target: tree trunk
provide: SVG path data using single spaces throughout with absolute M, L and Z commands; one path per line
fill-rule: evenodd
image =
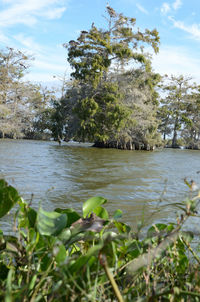
M 93 145 L 93 147 L 102 148 L 110 148 L 126 150 L 143 150 L 150 151 L 154 150 L 154 146 L 149 145 L 148 143 L 144 143 L 131 141 L 126 142 L 124 141 L 119 142 L 119 141 L 104 142 L 100 142 L 96 141 Z
M 172 141 L 172 148 L 176 148 L 177 146 L 177 132 L 175 129 Z
M 164 133 L 163 135 L 163 139 L 165 142 L 166 138 L 166 133 Z
M 178 119 L 176 118 L 173 131 L 172 147 L 173 148 L 177 148 L 178 147 L 177 142 L 177 133 L 178 123 Z

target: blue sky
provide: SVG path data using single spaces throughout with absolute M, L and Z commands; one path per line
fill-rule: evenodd
M 35 59 L 32 63 L 31 71 L 27 76 L 27 80 L 46 83 L 51 82 L 56 84 L 56 79 L 52 76 L 62 77 L 64 73 L 68 76 L 70 72 L 70 68 L 67 63 L 67 52 L 62 45 L 72 39 L 76 39 L 80 31 L 89 29 L 93 21 L 97 27 L 104 27 L 105 23 L 104 17 L 107 0 L 0 0 L 0 43 L 1 49 L 7 46 L 16 48 L 33 55 Z M 200 85 L 200 0 L 171 0 L 167 1 L 157 0 L 110 0 L 108 4 L 117 11 L 122 13 L 127 16 L 136 18 L 136 27 L 143 29 L 157 29 L 159 33 L 161 42 L 159 54 L 153 57 L 153 67 L 155 71 L 162 74 L 175 75 L 182 74 L 193 77 Z

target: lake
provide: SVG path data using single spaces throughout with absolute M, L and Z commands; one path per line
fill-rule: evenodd
M 5 178 L 11 185 L 15 186 L 23 197 L 28 201 L 32 200 L 32 206 L 37 209 L 40 203 L 45 210 L 52 210 L 56 207 L 66 208 L 71 207 L 81 212 L 82 203 L 89 198 L 93 196 L 103 196 L 109 200 L 105 207 L 112 213 L 119 208 L 123 211 L 123 220 L 129 224 L 134 226 L 137 221 L 143 218 L 146 221 L 151 221 L 155 219 L 170 220 L 176 216 L 175 210 L 171 205 L 175 202 L 179 202 L 184 200 L 189 195 L 189 191 L 184 182 L 185 177 L 189 180 L 193 179 L 200 184 L 200 173 L 196 173 L 200 170 L 200 151 L 172 149 L 157 150 L 152 152 L 140 151 L 127 151 L 111 149 L 102 149 L 94 148 L 87 144 L 72 143 L 59 146 L 54 142 L 19 140 L 0 140 L 0 176 Z M 9 230 L 11 223 L 8 216 L 3 222 L 3 228 Z M 152 215 L 158 209 L 162 210 L 153 216 Z M 169 204 L 167 208 L 162 207 Z

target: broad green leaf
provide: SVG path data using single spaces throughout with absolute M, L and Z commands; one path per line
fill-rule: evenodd
M 116 220 L 122 217 L 123 212 L 119 209 L 115 211 L 113 218 L 114 219 Z
M 92 212 L 98 207 L 101 206 L 101 205 L 106 203 L 108 201 L 105 198 L 101 197 L 93 197 L 89 199 L 83 203 L 83 217 L 85 217 Z
M 6 215 L 17 202 L 20 198 L 20 197 L 17 191 L 14 187 L 10 186 L 9 187 L 7 183 L 5 180 L 1 179 L 0 182 L 0 218 Z
M 66 243 L 69 239 L 70 241 L 70 239 L 72 235 L 71 231 L 68 227 L 67 229 L 63 229 L 59 235 L 58 236 L 59 240 L 60 240 L 64 243 Z
M 103 219 L 108 220 L 109 218 L 109 216 L 107 210 L 100 206 L 97 207 L 97 208 L 92 211 L 99 217 Z
M 55 236 L 59 234 L 66 226 L 67 224 L 67 218 L 66 214 L 62 214 L 52 211 L 54 212 L 50 212 L 44 211 L 41 207 L 38 212 L 37 219 L 37 227 L 40 234 L 50 236 L 54 235 Z
M 55 253 L 55 259 L 58 264 L 60 264 L 64 262 L 66 257 L 66 250 L 64 245 L 62 244 L 58 245 L 60 246 L 55 247 L 54 251 Z
M 66 227 L 70 227 L 72 224 L 73 223 L 79 219 L 80 218 L 82 217 L 77 213 L 77 212 L 72 209 L 64 209 L 56 208 L 55 211 L 62 214 L 66 214 L 67 216 L 67 223 Z

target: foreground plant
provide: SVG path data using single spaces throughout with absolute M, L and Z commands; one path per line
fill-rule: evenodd
M 5 216 L 15 204 L 17 208 L 14 220 L 15 232 L 11 237 L 1 231 L 0 236 L 0 299 L 7 302 L 18 301 L 121 301 L 199 301 L 200 295 L 200 277 L 199 270 L 200 260 L 192 245 L 193 234 L 182 231 L 182 226 L 189 217 L 198 215 L 196 210 L 200 196 L 187 201 L 185 208 L 181 202 L 174 205 L 182 211 L 176 224 L 155 224 L 148 229 L 145 236 L 141 236 L 141 226 L 136 230 L 131 230 L 129 226 L 119 220 L 123 213 L 118 209 L 111 218 L 103 205 L 108 201 L 101 197 L 94 197 L 83 203 L 82 215 L 71 209 L 62 209 L 58 208 L 50 213 L 41 208 L 36 211 L 20 197 L 17 191 L 3 180 L 0 180 L 0 217 Z

